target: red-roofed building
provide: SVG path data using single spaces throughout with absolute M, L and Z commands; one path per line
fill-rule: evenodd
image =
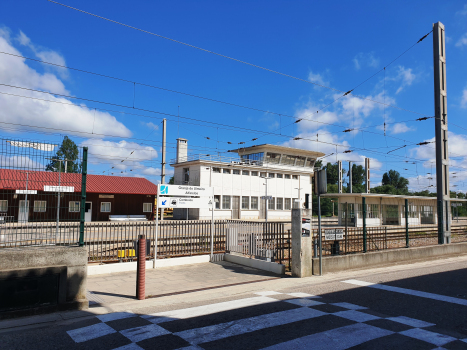
M 5 169 L 0 169 L 0 215 L 11 221 L 55 221 L 57 216 L 58 192 L 60 190 L 60 221 L 74 221 L 79 220 L 81 195 L 81 187 L 82 179 L 81 174 L 71 173 L 63 173 L 40 171 L 28 171 Z M 157 192 L 157 186 L 144 178 L 97 175 L 86 175 L 86 200 L 85 215 L 86 221 L 108 221 L 110 215 L 144 215 L 148 220 L 152 220 L 154 203 Z M 26 194 L 29 203 L 26 205 Z

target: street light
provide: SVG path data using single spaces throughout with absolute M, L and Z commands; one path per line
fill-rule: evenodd
M 299 203 L 301 203 L 301 195 L 300 190 L 304 188 L 293 188 L 297 190 L 298 190 L 298 199 Z M 299 208 L 301 208 L 300 204 L 299 206 Z M 307 207 L 306 209 L 308 209 Z
M 59 217 L 60 203 L 60 199 L 61 191 L 60 193 L 61 185 L 61 162 L 65 162 L 65 174 L 66 172 L 67 162 L 72 160 L 65 159 L 53 158 L 46 158 L 46 159 L 54 161 L 59 162 L 58 170 L 59 170 L 58 192 L 57 212 L 56 225 L 56 239 L 58 238 L 59 224 Z
M 335 200 L 331 200 L 331 201 L 333 205 L 332 207 L 333 207 L 332 217 L 334 217 L 334 204 Z

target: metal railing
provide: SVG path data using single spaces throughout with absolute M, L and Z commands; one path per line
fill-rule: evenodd
M 263 165 L 264 159 L 254 160 L 247 159 L 243 159 L 237 156 L 231 157 L 233 156 L 225 156 L 221 154 L 193 154 L 188 156 L 180 158 L 180 162 L 186 162 L 200 160 L 215 162 L 225 163 L 241 165 Z M 176 158 L 170 159 L 170 164 L 176 164 L 178 163 Z

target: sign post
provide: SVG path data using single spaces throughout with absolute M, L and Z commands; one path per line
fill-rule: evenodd
M 211 208 L 212 212 L 211 219 L 211 247 L 210 251 L 211 261 L 213 260 L 214 219 L 214 202 L 213 189 L 212 187 L 177 185 L 158 184 L 157 199 L 156 204 L 158 213 L 160 208 L 186 208 L 187 210 L 190 208 Z M 155 268 L 155 261 L 157 257 L 158 222 L 159 224 L 158 215 L 156 217 L 155 244 L 155 248 L 153 268 Z

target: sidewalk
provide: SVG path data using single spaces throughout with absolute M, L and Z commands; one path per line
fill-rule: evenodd
M 146 270 L 146 297 L 150 298 L 166 296 L 210 289 L 244 284 L 282 278 L 278 275 L 224 261 L 216 263 L 204 263 Z M 87 282 L 88 296 L 91 308 L 97 305 L 107 305 L 135 300 L 136 290 L 136 271 L 111 274 L 88 276 Z

